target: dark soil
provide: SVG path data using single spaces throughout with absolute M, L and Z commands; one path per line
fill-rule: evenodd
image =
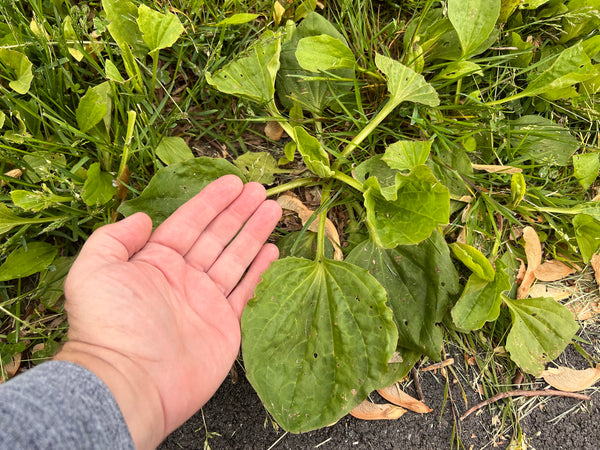
M 213 450 L 226 449 L 394 449 L 507 448 L 515 432 L 509 419 L 501 429 L 501 411 L 495 406 L 484 407 L 461 422 L 457 419 L 464 411 L 483 399 L 465 383 L 450 382 L 449 395 L 444 403 L 445 377 L 439 373 L 423 372 L 420 377 L 427 404 L 435 411 L 424 415 L 409 412 L 396 421 L 360 421 L 348 415 L 330 427 L 302 434 L 290 434 L 276 428 L 250 384 L 241 373 L 236 383 L 229 377 L 206 406 L 165 440 L 159 449 L 203 449 L 208 430 L 208 443 Z M 527 444 L 536 450 L 555 449 L 597 449 L 600 445 L 600 394 L 591 388 L 592 401 L 586 402 L 565 398 L 513 399 L 517 408 L 529 400 L 530 408 L 522 408 L 521 428 Z M 405 391 L 414 396 L 413 386 L 406 386 Z M 464 390 L 468 404 L 466 408 L 460 384 Z M 376 393 L 372 398 L 376 402 L 381 400 Z M 580 356 L 571 350 L 573 360 Z M 537 388 L 544 388 L 541 382 Z

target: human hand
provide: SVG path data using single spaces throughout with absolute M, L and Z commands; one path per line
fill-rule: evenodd
M 56 358 L 76 362 L 95 372 L 111 389 L 124 415 L 137 447 L 153 447 L 194 413 L 212 396 L 226 376 L 238 353 L 241 338 L 240 317 L 263 272 L 278 255 L 278 249 L 272 244 L 264 244 L 281 216 L 281 209 L 275 201 L 267 200 L 265 190 L 259 183 L 242 184 L 239 178 L 229 175 L 216 180 L 180 208 L 153 232 L 150 218 L 142 213 L 135 214 L 117 223 L 105 226 L 94 232 L 86 243 L 68 275 L 65 286 L 66 304 L 70 325 L 67 342 Z

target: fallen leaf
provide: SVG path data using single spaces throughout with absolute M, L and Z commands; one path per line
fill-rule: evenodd
M 14 355 L 9 363 L 4 365 L 4 369 L 6 373 L 9 377 L 10 378 L 15 376 L 20 366 L 22 357 L 21 353 L 16 353 L 18 354 Z
M 565 305 L 573 314 L 576 320 L 583 321 L 591 319 L 596 317 L 600 315 L 600 304 L 597 302 L 592 302 L 579 301 L 571 303 Z
M 596 383 L 600 378 L 600 364 L 597 364 L 595 368 L 590 368 L 582 370 L 578 370 L 562 366 L 555 368 L 550 368 L 542 372 L 541 376 L 543 377 L 546 382 L 555 388 L 567 392 L 575 392 L 587 389 Z
M 557 260 L 551 260 L 545 262 L 538 267 L 534 272 L 535 276 L 538 280 L 547 282 L 560 280 L 576 272 L 575 268 L 570 267 L 561 261 Z
M 6 176 L 12 178 L 20 178 L 24 172 L 20 169 L 13 169 L 3 174 Z M 5 187 L 6 183 L 3 179 L 0 183 L 0 187 Z
M 550 286 L 543 283 L 536 283 L 529 292 L 529 296 L 533 298 L 542 297 L 548 297 L 552 298 L 557 301 L 563 300 L 568 298 L 574 293 L 567 289 L 563 289 Z
M 282 136 L 284 131 L 279 122 L 275 121 L 268 121 L 265 126 L 264 132 L 266 136 L 270 139 L 275 141 L 279 141 Z
M 388 364 L 396 363 L 400 363 L 404 362 L 404 360 L 401 353 L 399 352 L 394 352 L 392 356 L 388 362 Z
M 377 392 L 386 400 L 396 405 L 421 414 L 431 412 L 433 410 L 420 401 L 407 394 L 401 390 L 397 383 L 382 389 L 378 389 Z
M 275 25 L 279 25 L 284 14 L 286 10 L 284 6 L 278 1 L 276 1 L 274 5 L 273 16 L 275 24 Z
M 537 232 L 532 227 L 528 226 L 523 229 L 523 238 L 525 242 L 524 246 L 527 259 L 527 269 L 523 278 L 523 280 L 517 292 L 517 299 L 523 299 L 527 297 L 530 288 L 535 279 L 535 270 L 540 266 L 542 258 L 542 253 L 541 244 Z
M 522 282 L 526 272 L 526 266 L 525 262 L 520 258 L 516 258 L 520 263 L 520 264 L 518 272 L 516 276 L 516 283 L 520 285 Z
M 389 404 L 376 404 L 366 400 L 349 412 L 353 417 L 364 420 L 394 420 L 399 418 L 408 410 L 397 406 Z
M 488 165 L 472 164 L 472 168 L 475 170 L 479 170 L 484 171 L 490 173 L 498 173 L 498 172 L 507 174 L 522 173 L 523 169 L 511 166 L 497 165 Z
M 590 262 L 594 272 L 594 276 L 597 283 L 600 287 L 600 254 L 595 253 L 592 257 Z
M 294 211 L 301 220 L 304 226 L 307 222 L 314 213 L 315 212 L 304 205 L 301 200 L 291 194 L 285 194 L 278 197 L 277 201 L 283 209 Z M 328 219 L 326 219 L 325 236 L 332 241 L 334 249 L 334 259 L 341 262 L 343 259 L 338 231 L 333 223 Z M 319 217 L 317 217 L 311 224 L 308 229 L 314 232 L 318 232 L 318 227 Z

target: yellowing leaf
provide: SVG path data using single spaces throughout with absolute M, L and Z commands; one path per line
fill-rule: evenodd
M 578 370 L 562 366 L 555 368 L 546 369 L 541 375 L 547 383 L 557 389 L 568 392 L 575 392 L 587 389 L 596 383 L 600 378 L 600 364 L 597 364 L 595 368 L 590 368 L 582 370 Z
M 382 389 L 378 389 L 377 392 L 386 400 L 394 404 L 418 413 L 429 413 L 433 410 L 420 401 L 407 394 L 401 390 L 397 383 Z
M 558 260 L 551 260 L 543 263 L 536 269 L 534 271 L 535 276 L 538 280 L 547 282 L 560 280 L 576 272 L 576 269 L 568 266 L 564 263 Z
M 373 403 L 366 399 L 349 413 L 354 417 L 364 420 L 395 420 L 401 417 L 407 410 L 397 406 L 389 404 L 377 404 Z
M 488 165 L 472 164 L 472 169 L 477 170 L 484 171 L 490 173 L 505 173 L 507 174 L 522 173 L 522 169 L 517 167 L 501 165 Z
M 568 298 L 574 293 L 567 289 L 556 288 L 549 286 L 544 283 L 537 283 L 530 289 L 529 295 L 531 298 L 544 297 L 548 297 L 552 298 L 557 301 L 563 300 Z
M 529 226 L 524 228 L 523 233 L 523 238 L 525 241 L 525 252 L 527 256 L 527 269 L 523 278 L 523 280 L 517 292 L 517 299 L 521 299 L 526 298 L 530 288 L 535 279 L 535 270 L 541 265 L 542 253 L 540 241 L 536 231 L 531 227 Z

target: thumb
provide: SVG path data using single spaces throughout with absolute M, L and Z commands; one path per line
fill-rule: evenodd
M 116 223 L 103 226 L 95 231 L 86 242 L 81 251 L 78 260 L 93 260 L 105 262 L 119 262 L 126 261 L 145 246 L 152 232 L 152 222 L 149 216 L 144 213 L 136 213 Z

